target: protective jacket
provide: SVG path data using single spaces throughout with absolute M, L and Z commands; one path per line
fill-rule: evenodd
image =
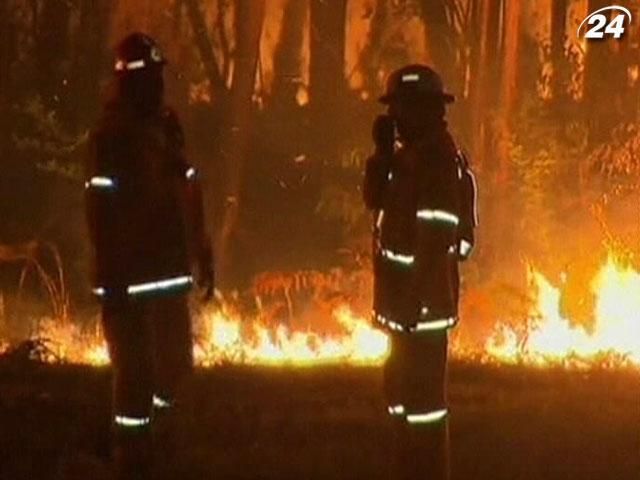
M 460 221 L 459 174 L 455 144 L 443 125 L 438 131 L 415 143 L 398 148 L 389 159 L 378 153 L 368 160 L 364 189 L 365 203 L 376 212 L 374 309 L 376 320 L 391 330 L 400 331 L 445 330 L 455 324 L 457 313 L 457 294 L 458 228 Z
M 475 229 L 479 226 L 478 209 L 478 190 L 475 176 L 472 170 L 468 159 L 465 153 L 460 149 L 457 154 L 458 174 L 459 182 L 459 197 L 460 203 L 459 220 L 460 220 L 457 231 L 458 237 L 458 249 L 459 259 L 463 261 L 467 260 L 471 254 L 475 244 Z
M 184 140 L 182 129 L 176 116 L 170 109 L 164 108 L 155 114 L 142 116 L 124 103 L 114 102 L 106 110 L 91 138 L 91 150 L 86 170 L 86 199 L 88 222 L 95 255 L 94 292 L 102 297 L 125 292 L 129 297 L 186 290 L 191 286 L 190 258 L 207 249 L 198 244 L 203 237 L 200 192 L 195 169 L 187 164 L 183 154 Z

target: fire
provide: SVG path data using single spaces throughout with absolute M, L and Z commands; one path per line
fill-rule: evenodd
M 592 282 L 591 289 L 596 298 L 595 325 L 590 329 L 574 324 L 560 314 L 561 291 L 553 286 L 543 275 L 532 268 L 529 272 L 529 281 L 535 295 L 535 302 L 529 314 L 527 332 L 521 333 L 505 323 L 499 323 L 494 333 L 487 342 L 486 349 L 489 356 L 500 361 L 512 363 L 521 361 L 539 365 L 556 363 L 589 364 L 602 359 L 615 359 L 617 363 L 640 365 L 640 274 L 629 266 L 622 266 L 611 254 Z
M 373 328 L 367 320 L 355 316 L 348 307 L 342 306 L 333 311 L 333 316 L 344 332 L 339 335 L 321 335 L 313 332 L 292 330 L 286 326 L 281 324 L 271 329 L 257 322 L 242 323 L 218 310 L 204 315 L 204 336 L 196 345 L 194 354 L 199 365 L 209 366 L 221 363 L 231 363 L 306 366 L 331 363 L 378 364 L 384 360 L 388 350 L 388 339 L 383 333 Z
M 459 343 L 455 336 L 452 348 L 454 357 L 470 357 L 492 362 L 547 366 L 560 364 L 571 367 L 612 366 L 640 366 L 640 272 L 620 262 L 612 254 L 591 281 L 590 288 L 593 294 L 593 324 L 586 326 L 567 318 L 561 313 L 562 289 L 554 286 L 543 274 L 530 267 L 528 271 L 529 290 L 532 301 L 525 318 L 498 322 L 485 344 L 475 350 Z M 306 367 L 330 364 L 381 365 L 389 351 L 388 337 L 381 331 L 373 327 L 368 318 L 358 316 L 344 301 L 329 309 L 333 321 L 330 332 L 321 333 L 312 327 L 297 327 L 258 315 L 254 319 L 235 311 L 233 302 L 221 302 L 217 308 L 210 307 L 195 315 L 194 356 L 198 365 L 208 367 L 223 364 L 233 364 Z M 101 366 L 109 363 L 109 356 L 101 331 L 83 329 L 72 322 L 43 319 L 37 326 L 31 340 L 35 358 L 48 362 L 62 362 Z M 0 340 L 0 353 L 11 351 L 11 345 Z
M 201 313 L 197 323 L 200 328 L 194 340 L 194 357 L 198 365 L 205 367 L 228 363 L 252 365 L 273 365 L 309 366 L 342 363 L 354 365 L 376 365 L 382 363 L 388 351 L 388 340 L 385 334 L 371 326 L 368 320 L 358 317 L 346 306 L 340 306 L 332 312 L 334 319 L 340 327 L 340 333 L 323 335 L 314 332 L 294 330 L 282 324 L 271 328 L 256 321 L 244 321 L 240 317 L 225 313 L 225 309 L 211 309 Z M 43 319 L 38 325 L 31 339 L 35 346 L 30 354 L 37 359 L 49 363 L 68 363 L 101 366 L 109 364 L 109 354 L 100 330 L 88 332 L 69 322 L 58 322 L 52 319 Z M 0 342 L 0 354 L 11 349 L 8 344 Z
M 69 321 L 61 322 L 51 318 L 45 318 L 39 322 L 36 330 L 31 337 L 31 341 L 39 344 L 33 353 L 39 360 L 51 363 L 61 362 L 102 366 L 109 364 L 109 357 L 106 345 L 100 330 L 86 331 Z

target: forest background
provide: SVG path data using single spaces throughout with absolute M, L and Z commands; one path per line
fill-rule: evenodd
M 434 65 L 458 100 L 450 110 L 450 125 L 461 147 L 469 151 L 480 185 L 481 226 L 476 256 L 464 267 L 464 310 L 477 320 L 470 334 L 511 308 L 518 308 L 526 292 L 525 263 L 533 264 L 569 293 L 565 305 L 574 320 L 588 323 L 593 308 L 584 289 L 612 247 L 632 260 L 639 247 L 638 176 L 640 165 L 640 24 L 632 22 L 622 40 L 584 42 L 575 31 L 588 13 L 608 4 L 600 0 L 4 0 L 0 3 L 0 184 L 0 270 L 2 328 L 20 332 L 29 327 L 23 318 L 39 318 L 53 307 L 56 316 L 95 310 L 88 284 L 90 256 L 83 211 L 83 164 L 88 134 L 108 93 L 113 61 L 112 48 L 127 32 L 141 30 L 157 38 L 168 56 L 167 97 L 184 122 L 190 159 L 203 173 L 208 220 L 215 239 L 219 287 L 224 290 L 255 291 L 260 282 L 290 284 L 300 278 L 315 281 L 337 273 L 349 281 L 368 272 L 370 220 L 359 194 L 365 161 L 371 150 L 370 125 L 382 108 L 376 101 L 391 70 L 411 62 Z M 625 0 L 635 19 L 640 17 L 640 4 Z

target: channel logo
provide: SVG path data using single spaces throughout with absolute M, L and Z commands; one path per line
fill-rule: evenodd
M 621 39 L 625 33 L 625 27 L 631 23 L 632 19 L 632 14 L 627 8 L 616 5 L 612 5 L 597 10 L 588 15 L 582 22 L 578 28 L 577 32 L 577 36 L 589 40 L 600 40 L 609 37 L 616 39 Z M 592 27 L 587 29 L 590 25 Z

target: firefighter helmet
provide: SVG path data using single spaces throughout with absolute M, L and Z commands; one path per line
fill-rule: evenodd
M 152 38 L 145 34 L 136 32 L 129 35 L 119 43 L 116 49 L 116 58 L 114 66 L 115 73 L 122 74 L 145 69 L 152 65 L 161 66 L 166 64 L 165 58 L 159 46 Z
M 386 90 L 384 95 L 379 100 L 382 104 L 389 104 L 393 99 L 400 98 L 416 99 L 417 98 L 440 98 L 446 103 L 451 103 L 455 101 L 455 96 L 445 92 L 441 77 L 429 66 L 415 64 L 406 66 L 390 74 L 387 80 Z

